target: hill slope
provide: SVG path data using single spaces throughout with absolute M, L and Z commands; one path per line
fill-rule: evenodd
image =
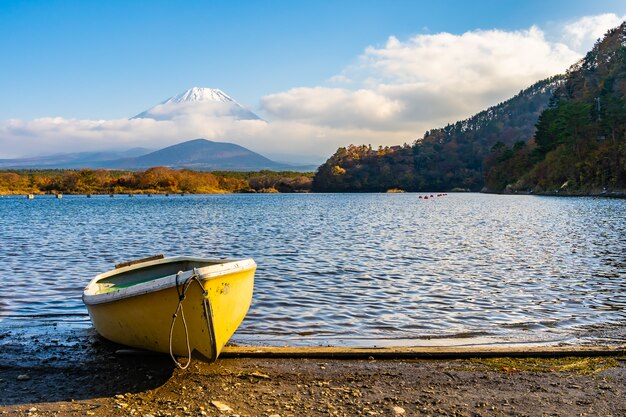
M 424 137 L 413 144 L 376 150 L 363 146 L 341 148 L 319 168 L 314 180 L 314 189 L 318 191 L 382 191 L 393 188 L 415 191 L 463 189 L 476 191 L 560 193 L 583 194 L 626 190 L 626 22 L 608 32 L 581 61 L 572 66 L 565 76 L 558 76 L 539 82 L 511 99 L 463 121 L 427 132 Z
M 143 169 L 155 166 L 165 166 L 173 168 L 187 168 L 197 170 L 223 170 L 246 171 L 256 171 L 266 169 L 281 169 L 285 167 L 261 155 L 236 144 L 221 142 L 215 142 L 204 139 L 195 139 L 164 148 L 142 156 L 107 162 L 104 167 L 108 168 L 131 169 Z
M 584 193 L 597 193 L 606 190 L 626 190 L 626 21 L 618 27 L 609 31 L 584 58 L 569 69 L 566 80 L 555 92 L 550 108 L 542 113 L 539 120 L 535 137 L 536 147 L 516 145 L 513 149 L 503 146 L 495 150 L 486 164 L 486 184 L 489 191 L 518 191 Z
M 259 171 L 263 170 L 286 171 L 313 171 L 315 166 L 299 166 L 275 162 L 261 155 L 241 146 L 235 144 L 222 142 L 215 142 L 204 139 L 194 139 L 155 151 L 139 148 L 116 152 L 87 152 L 16 159 L 0 159 L 0 169 L 68 169 L 101 168 L 110 169 L 141 170 L 156 166 L 164 166 L 172 168 L 184 168 L 205 171 Z
M 532 138 L 539 115 L 548 105 L 553 93 L 563 82 L 564 76 L 556 76 L 538 82 L 510 99 L 466 119 L 444 127 L 427 131 L 422 139 L 417 140 L 414 144 L 375 150 L 365 146 L 353 146 L 341 148 L 318 169 L 314 184 L 316 191 L 383 191 L 393 188 L 416 191 L 427 190 L 448 190 L 456 187 L 465 189 L 480 190 L 483 185 L 483 162 L 493 146 L 500 141 L 510 144 L 520 141 L 528 141 Z

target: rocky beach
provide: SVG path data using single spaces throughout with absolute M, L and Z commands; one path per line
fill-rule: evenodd
M 217 362 L 209 364 L 194 360 L 187 370 L 176 369 L 169 356 L 129 350 L 100 338 L 91 330 L 57 331 L 52 327 L 36 337 L 15 329 L 0 334 L 0 414 L 30 416 L 78 415 L 155 417 L 160 416 L 397 416 L 429 415 L 480 416 L 581 416 L 588 415 L 617 416 L 626 414 L 626 369 L 624 351 L 615 348 L 610 356 L 596 356 L 597 352 L 591 352 L 589 356 L 548 358 L 544 359 L 507 357 L 450 359 L 411 359 L 408 353 L 404 359 L 391 359 L 393 355 L 372 355 L 361 358 L 329 353 L 319 356 L 299 357 L 286 348 L 280 355 L 264 353 L 263 349 L 229 347 Z

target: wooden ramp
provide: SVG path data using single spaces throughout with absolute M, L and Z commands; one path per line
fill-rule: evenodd
M 332 347 L 253 347 L 225 346 L 219 358 L 298 358 L 363 360 L 372 359 L 452 359 L 475 358 L 516 357 L 541 357 L 545 358 L 575 356 L 579 357 L 602 356 L 626 356 L 626 345 L 617 347 L 591 346 L 524 346 L 517 345 L 502 347 L 415 347 L 391 348 L 354 348 Z

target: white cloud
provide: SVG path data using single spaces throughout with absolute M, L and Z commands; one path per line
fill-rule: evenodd
M 267 124 L 259 120 L 252 121 L 248 120 L 238 121 L 231 118 L 207 119 L 196 114 L 169 121 L 160 121 L 149 119 L 82 120 L 55 117 L 43 118 L 26 121 L 12 119 L 0 124 L 0 146 L 5 152 L 2 156 L 6 158 L 67 152 L 90 151 L 108 149 L 122 149 L 132 147 L 144 147 L 153 148 L 169 145 L 184 140 L 198 137 L 215 138 L 223 138 L 233 131 L 245 134 L 258 130 L 258 125 Z
M 238 103 L 211 101 L 192 101 L 188 102 L 172 102 L 159 104 L 136 116 L 136 118 L 148 118 L 161 121 L 164 120 L 175 120 L 189 118 L 193 118 L 199 115 L 206 119 L 227 118 L 254 120 L 258 118 L 254 113 L 242 107 Z
M 416 130 L 430 122 L 430 127 L 464 118 L 509 97 L 539 80 L 562 72 L 581 56 L 561 42 L 549 42 L 539 28 L 533 26 L 527 30 L 510 32 L 498 30 L 468 32 L 458 35 L 447 33 L 417 35 L 405 41 L 390 37 L 383 47 L 368 47 L 357 65 L 344 71 L 341 77 L 359 81 L 361 88 L 354 91 L 336 88 L 297 88 L 264 97 L 261 103 L 262 108 L 276 119 L 297 121 L 335 127 L 343 125 L 347 127 L 359 126 L 375 130 L 387 131 L 394 126 L 405 130 L 408 138 L 424 132 Z
M 140 119 L 98 120 L 79 120 L 59 118 L 42 118 L 29 121 L 9 120 L 0 123 L 0 157 L 134 147 L 139 146 L 155 148 L 198 137 L 237 143 L 268 156 L 295 162 L 321 161 L 337 149 L 350 143 L 380 145 L 388 145 L 409 142 L 421 136 L 424 131 L 462 119 L 510 97 L 539 80 L 562 72 L 579 59 L 595 40 L 624 19 L 612 14 L 585 17 L 562 26 L 548 35 L 536 25 L 520 31 L 490 30 L 477 30 L 459 34 L 444 33 L 420 34 L 404 40 L 390 36 L 384 45 L 367 47 L 355 65 L 341 69 L 329 81 L 330 86 L 297 87 L 261 98 L 261 107 L 270 123 L 259 120 L 239 120 L 229 116 L 210 117 L 191 108 L 167 120 Z
M 542 77 L 562 71 L 576 59 L 578 55 L 562 44 L 547 42 L 542 31 L 536 27 L 532 27 L 528 30 L 512 32 L 496 30 L 467 32 L 461 35 L 454 35 L 446 33 L 431 35 L 418 35 L 404 42 L 392 37 L 384 48 L 369 47 L 362 59 L 364 67 L 371 70 L 380 79 L 398 84 L 419 82 L 444 86 L 462 87 L 464 91 L 481 92 L 495 84 L 504 81 L 510 84 L 516 79 L 523 78 L 516 83 L 525 83 L 536 81 L 538 77 Z
M 159 148 L 195 138 L 201 137 L 217 141 L 236 143 L 274 159 L 285 162 L 315 164 L 322 162 L 342 144 L 351 143 L 377 143 L 380 132 L 356 127 L 328 127 L 294 121 L 277 121 L 270 123 L 260 120 L 238 120 L 230 118 L 207 119 L 198 114 L 187 118 L 179 118 L 173 121 L 159 121 L 151 119 L 83 120 L 58 118 L 43 118 L 27 121 L 13 119 L 0 123 L 0 148 L 4 151 L 1 158 L 9 158 L 86 151 L 127 149 L 133 147 Z M 404 133 L 390 130 L 384 135 L 397 143 L 404 142 Z
M 626 15 L 620 17 L 613 13 L 600 14 L 602 15 L 587 16 L 565 25 L 562 32 L 562 42 L 566 44 L 571 48 L 583 54 L 590 50 L 596 41 L 600 38 L 610 29 L 619 25 L 626 19 Z
M 332 76 L 328 81 L 332 84 L 350 84 L 353 82 L 350 78 L 343 74 L 339 74 Z
M 399 101 L 370 90 L 362 89 L 354 91 L 336 88 L 314 87 L 316 88 L 296 88 L 285 92 L 267 96 L 262 99 L 261 104 L 265 110 L 275 115 L 280 115 L 280 119 L 304 121 L 310 123 L 336 127 L 350 127 L 359 126 L 363 120 L 368 120 L 370 125 L 381 124 L 395 119 L 397 114 L 403 110 L 403 104 Z
M 187 118 L 179 118 L 173 121 L 160 121 L 149 119 L 81 120 L 56 117 L 34 119 L 29 121 L 13 119 L 0 123 L 0 147 L 3 151 L 2 158 L 15 158 L 19 157 L 88 151 L 124 149 L 134 147 L 160 148 L 194 138 L 203 137 L 211 140 L 233 142 L 266 155 L 296 156 L 302 154 L 308 156 L 294 159 L 293 161 L 320 162 L 322 156 L 334 151 L 335 139 L 346 140 L 344 131 L 323 140 L 327 131 L 314 126 L 292 122 L 277 122 L 270 125 L 266 122 L 259 120 L 237 120 L 230 118 L 221 118 L 207 119 L 198 114 Z M 297 144 L 293 149 L 285 145 L 286 138 Z M 325 141 L 332 142 L 324 148 Z

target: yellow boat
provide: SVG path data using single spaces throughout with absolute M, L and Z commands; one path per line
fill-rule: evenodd
M 84 290 L 83 299 L 95 328 L 106 339 L 128 346 L 171 354 L 178 367 L 187 367 L 192 355 L 206 361 L 214 361 L 247 314 L 252 298 L 256 265 L 252 259 L 209 259 L 179 256 L 165 258 L 161 255 L 116 265 L 116 269 L 95 276 Z M 188 360 L 185 365 L 177 361 L 176 356 L 186 356 Z

